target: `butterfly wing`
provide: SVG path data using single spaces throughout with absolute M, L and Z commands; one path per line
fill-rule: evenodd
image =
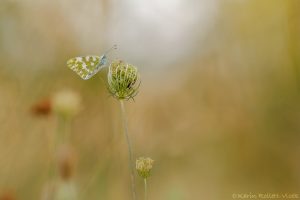
M 90 78 L 96 74 L 96 73 L 102 69 L 107 62 L 107 59 L 105 55 L 104 55 L 100 57 L 98 56 L 81 56 L 69 59 L 67 62 L 67 66 L 72 70 L 78 74 L 82 79 L 86 80 Z

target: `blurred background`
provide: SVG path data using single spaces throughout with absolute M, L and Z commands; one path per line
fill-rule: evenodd
M 110 96 L 105 86 L 106 70 L 85 82 L 65 65 L 68 59 L 80 55 L 100 55 L 114 44 L 118 44 L 118 49 L 109 55 L 110 60 L 121 59 L 138 66 L 142 79 L 140 90 L 134 101 L 126 102 L 129 126 L 135 157 L 148 156 L 156 161 L 149 182 L 149 200 L 181 200 L 204 199 L 209 200 L 232 199 L 232 193 L 300 193 L 300 16 L 300 0 L 154 0 L 150 1 L 132 0 L 101 0 L 73 1 L 0 0 L 0 196 L 1 200 L 21 199 L 25 200 L 50 199 L 52 189 L 65 196 L 57 199 L 104 199 L 123 200 L 130 199 L 130 183 L 125 140 L 123 136 L 118 102 Z M 61 125 L 59 118 L 52 107 L 58 101 L 67 106 L 71 104 L 76 111 L 72 119 Z M 137 176 L 138 197 L 143 198 L 143 180 Z M 69 133 L 68 140 L 58 140 L 63 131 Z M 53 177 L 56 172 L 60 178 L 53 184 Z

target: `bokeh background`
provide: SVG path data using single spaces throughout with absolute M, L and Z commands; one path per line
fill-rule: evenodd
M 300 37 L 300 0 L 143 0 L 65 0 L 41 1 L 27 0 L 1 0 L 0 7 L 0 199 L 51 199 L 44 194 L 49 180 L 48 166 L 55 162 L 50 146 L 57 135 L 59 123 L 56 114 L 47 110 L 56 94 L 68 90 L 80 96 L 80 110 L 69 124 L 70 135 L 67 148 L 76 159 L 76 167 L 69 181 L 59 180 L 58 187 L 77 195 L 71 199 L 106 199 L 121 200 L 131 199 L 126 147 L 122 131 L 119 103 L 108 94 L 105 86 L 106 70 L 85 82 L 65 65 L 68 59 L 80 55 L 100 55 L 114 44 L 118 44 L 118 49 L 109 55 L 109 59 L 122 59 L 139 67 L 142 80 L 140 91 L 134 101 L 126 102 L 129 126 L 135 157 L 148 156 L 154 159 L 155 163 L 149 183 L 149 199 L 164 200 L 181 200 L 204 199 L 209 200 L 232 199 L 232 193 L 300 193 Z M 143 197 L 143 181 L 137 176 L 138 196 Z

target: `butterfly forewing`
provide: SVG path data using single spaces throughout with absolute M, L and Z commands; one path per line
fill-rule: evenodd
M 86 80 L 90 78 L 98 72 L 102 67 L 102 66 L 106 64 L 106 57 L 104 56 L 101 57 L 97 56 L 78 56 L 80 57 L 71 58 L 71 59 L 67 61 L 67 66 L 79 75 L 82 79 Z

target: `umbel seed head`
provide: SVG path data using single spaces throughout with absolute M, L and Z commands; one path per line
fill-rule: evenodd
M 150 172 L 153 166 L 154 160 L 150 159 L 152 158 L 147 158 L 141 157 L 140 158 L 136 160 L 136 168 L 138 173 L 141 177 L 145 179 L 149 177 L 150 176 Z
M 114 97 L 120 100 L 124 100 L 122 99 L 128 100 L 135 97 L 137 95 L 140 84 L 139 76 L 138 71 L 136 67 L 130 64 L 117 60 L 118 61 L 113 61 L 109 67 L 108 78 L 108 87 L 109 91 L 112 95 Z

